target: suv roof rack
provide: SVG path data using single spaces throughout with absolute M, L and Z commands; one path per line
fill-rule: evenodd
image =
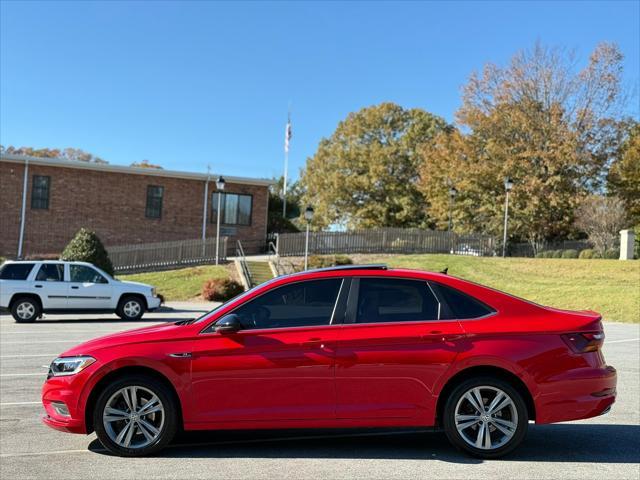
M 307 270 L 307 272 L 321 272 L 330 271 L 353 270 L 387 270 L 388 266 L 385 264 L 367 264 L 363 265 L 343 265 Z

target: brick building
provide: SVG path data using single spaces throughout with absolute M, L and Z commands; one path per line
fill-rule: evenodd
M 38 254 L 58 254 L 81 226 L 95 230 L 106 246 L 193 239 L 201 238 L 205 205 L 206 174 L 96 164 L 53 158 L 37 158 L 3 154 L 0 158 L 0 255 L 12 258 L 17 256 L 22 220 L 24 213 L 23 256 Z M 225 176 L 226 183 L 221 202 L 221 234 L 232 240 L 239 239 L 254 252 L 266 239 L 269 180 Z M 206 209 L 206 237 L 216 237 L 217 208 L 216 175 L 212 174 L 209 181 Z M 23 197 L 26 169 L 26 193 Z

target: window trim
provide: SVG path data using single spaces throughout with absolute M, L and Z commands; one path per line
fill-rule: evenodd
M 162 219 L 163 204 L 164 196 L 164 185 L 147 184 L 146 196 L 145 213 L 145 218 L 154 220 L 158 220 Z M 159 198 L 159 207 L 158 216 L 153 216 L 149 214 L 150 210 L 150 200 L 155 198 Z M 160 189 L 161 195 L 158 197 L 154 197 L 150 196 L 151 189 Z
M 31 197 L 31 210 L 49 210 L 50 202 L 51 180 L 51 175 L 40 175 L 32 174 Z M 35 183 L 37 178 L 47 178 L 46 195 L 46 206 L 35 206 L 34 203 L 38 202 L 42 202 L 45 200 L 41 197 L 36 197 L 35 195 L 37 190 L 40 194 L 42 191 L 41 187 L 36 189 Z
M 288 282 L 271 289 L 267 289 L 263 292 L 255 296 L 236 306 L 231 310 L 218 317 L 201 330 L 198 334 L 217 334 L 214 328 L 217 322 L 228 315 L 232 314 L 244 305 L 278 289 L 290 286 L 313 281 L 332 280 L 337 279 L 341 281 L 329 324 L 315 325 L 270 328 L 242 329 L 235 333 L 238 334 L 258 332 L 282 331 L 285 330 L 290 331 L 294 329 L 323 328 L 341 326 L 346 316 L 346 304 L 351 291 L 350 286 L 354 277 L 331 276 L 333 277 L 328 277 L 298 280 L 299 281 Z M 336 318 L 340 320 L 334 322 Z
M 254 195 L 249 193 L 225 192 L 214 191 L 211 195 L 211 205 L 210 224 L 216 224 L 217 222 L 217 201 L 213 201 L 216 194 L 222 194 L 223 196 L 229 195 L 244 196 L 250 197 L 251 201 L 251 206 L 249 214 L 249 223 L 246 224 L 242 223 L 225 223 L 221 217 L 221 226 L 246 227 L 252 227 L 253 217 Z M 222 198 L 221 204 L 224 209 L 224 197 Z M 236 211 L 237 214 L 239 210 L 239 201 L 238 203 L 238 208 Z M 216 214 L 214 217 L 214 210 Z

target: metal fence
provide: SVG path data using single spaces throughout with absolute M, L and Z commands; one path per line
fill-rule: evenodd
M 208 238 L 204 240 L 200 239 L 116 246 L 107 248 L 108 253 L 116 272 L 133 272 L 147 270 L 160 270 L 177 266 L 210 263 L 215 261 L 216 247 L 216 238 Z M 227 237 L 220 237 L 219 258 L 220 262 L 226 260 L 227 246 Z
M 394 253 L 452 253 L 466 255 L 481 256 L 494 255 L 496 245 L 495 240 L 492 236 L 477 234 L 461 235 L 451 232 L 414 229 L 385 228 L 342 232 L 311 232 L 309 239 L 309 254 L 340 254 L 373 253 L 385 254 Z M 305 247 L 305 233 L 288 233 L 277 235 L 277 251 L 279 256 L 299 256 L 304 255 Z

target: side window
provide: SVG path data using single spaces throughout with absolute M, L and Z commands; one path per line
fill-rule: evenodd
M 31 204 L 31 209 L 49 209 L 49 198 L 51 178 L 50 176 L 44 176 L 34 175 L 32 181 Z
M 42 264 L 42 265 L 36 276 L 35 281 L 55 281 L 60 282 L 64 280 L 64 264 Z
M 102 275 L 92 268 L 82 265 L 70 265 L 70 281 L 80 283 L 109 283 Z
M 331 319 L 342 282 L 341 278 L 299 282 L 277 288 L 241 306 L 233 312 L 239 316 L 244 329 L 254 329 L 277 328 L 326 325 L 330 324 Z
M 0 268 L 0 279 L 7 280 L 26 280 L 34 266 L 34 264 L 30 263 L 8 263 Z
M 478 300 L 454 288 L 437 283 L 431 282 L 430 284 L 436 293 L 448 306 L 451 312 L 444 315 L 445 317 L 459 319 L 471 319 L 481 317 L 492 313 L 495 311 Z
M 439 303 L 425 281 L 400 279 L 380 278 L 361 278 L 360 282 L 356 318 L 356 323 L 372 323 L 393 322 L 439 320 Z

